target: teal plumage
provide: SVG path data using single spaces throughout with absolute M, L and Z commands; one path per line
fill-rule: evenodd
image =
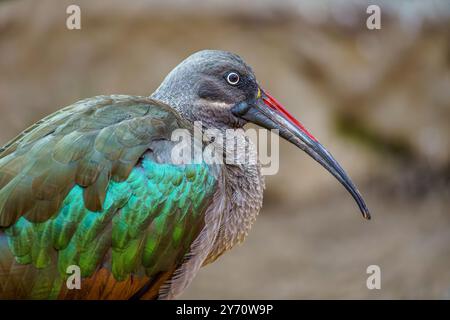
M 49 220 L 41 223 L 32 223 L 22 217 L 13 225 L 5 230 L 10 250 L 20 264 L 30 264 L 39 269 L 48 268 L 50 264 L 56 263 L 59 273 L 52 281 L 56 281 L 57 286 L 61 286 L 61 279 L 65 279 L 69 265 L 79 265 L 82 277 L 90 277 L 101 264 L 111 264 L 114 277 L 121 282 L 132 274 L 144 274 L 150 278 L 158 272 L 165 270 L 187 253 L 190 244 L 202 225 L 202 209 L 207 203 L 215 184 L 214 177 L 207 175 L 209 168 L 205 165 L 178 166 L 154 163 L 151 159 L 144 159 L 142 167 L 134 168 L 125 182 L 111 182 L 107 190 L 103 211 L 93 212 L 85 208 L 83 201 L 83 188 L 76 185 L 66 197 L 60 211 Z M 49 293 L 35 288 L 42 296 L 35 296 L 35 292 L 31 292 L 31 297 L 42 298 L 56 298 L 59 293 L 55 287 Z M 109 249 L 113 252 L 108 261 L 103 259 Z M 188 192 L 190 188 L 199 189 L 200 192 Z M 194 176 L 188 176 L 185 172 L 194 172 Z M 169 190 L 169 198 L 163 196 Z
M 158 162 L 151 150 L 151 143 L 168 136 L 171 129 L 185 125 L 163 105 L 146 98 L 120 96 L 116 97 L 98 97 L 95 103 L 89 100 L 58 112 L 5 147 L 0 159 L 0 174 L 2 185 L 0 191 L 0 236 L 6 238 L 7 246 L 0 243 L 0 290 L 0 296 L 19 298 L 58 298 L 66 294 L 65 282 L 69 265 L 79 265 L 83 279 L 93 278 L 100 269 L 107 269 L 116 282 L 124 282 L 134 278 L 148 280 L 173 271 L 181 264 L 192 243 L 204 225 L 204 213 L 213 196 L 217 180 L 206 163 L 182 165 Z M 21 266 L 28 268 L 16 279 L 15 290 L 11 289 L 11 270 Z M 152 122 L 151 128 L 137 126 L 143 122 Z M 82 119 L 77 119 L 77 114 L 83 114 Z M 138 123 L 125 123 L 131 119 Z

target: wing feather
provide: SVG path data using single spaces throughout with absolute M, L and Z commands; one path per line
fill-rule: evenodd
M 33 298 L 77 297 L 102 298 L 132 297 L 139 289 L 139 295 L 153 297 L 158 290 L 154 285 L 161 286 L 179 266 L 204 225 L 204 213 L 213 196 L 215 185 L 215 174 L 207 164 L 185 165 L 174 165 L 170 163 L 159 163 L 156 159 L 169 159 L 168 155 L 154 155 L 152 148 L 161 141 L 169 141 L 172 130 L 182 127 L 192 129 L 171 108 L 148 98 L 128 96 L 101 96 L 81 101 L 61 110 L 38 122 L 0 149 L 0 238 L 6 236 L 8 241 L 0 242 L 0 264 L 10 270 L 0 272 L 0 283 L 6 296 Z M 67 267 L 73 265 L 80 266 L 85 288 L 76 294 L 69 293 L 64 285 Z M 147 294 L 141 289 L 153 282 Z M 17 273 L 19 269 L 23 271 L 20 276 L 13 276 L 11 272 Z
M 169 138 L 171 131 L 181 125 L 181 119 L 169 107 L 148 98 L 129 96 L 99 96 L 76 103 L 40 121 L 26 130 L 0 150 L 0 227 L 7 227 L 23 215 L 34 221 L 45 221 L 57 212 L 63 199 L 74 185 L 85 187 L 85 199 L 87 207 L 93 211 L 100 211 L 105 197 L 105 191 L 111 177 L 117 181 L 123 181 L 131 171 L 133 167 L 154 139 Z

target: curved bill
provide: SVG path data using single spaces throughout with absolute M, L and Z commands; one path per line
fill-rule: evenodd
M 278 102 L 266 92 L 260 90 L 255 103 L 247 108 L 240 108 L 235 111 L 237 116 L 270 130 L 274 129 L 278 130 L 279 135 L 304 151 L 323 166 L 327 170 L 345 187 L 355 200 L 364 218 L 370 219 L 370 213 L 360 193 L 344 170 L 334 158 L 317 140 L 313 135 L 309 133 L 303 125 L 296 119 Z

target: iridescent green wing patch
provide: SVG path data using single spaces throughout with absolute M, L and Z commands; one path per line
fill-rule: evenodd
M 89 277 L 101 266 L 108 266 L 118 281 L 124 280 L 132 274 L 152 276 L 161 271 L 168 271 L 180 264 L 189 247 L 203 226 L 206 207 L 210 202 L 216 186 L 216 180 L 206 164 L 183 165 L 159 164 L 145 156 L 142 161 L 131 172 L 127 179 L 121 182 L 110 181 L 107 189 L 102 211 L 94 212 L 86 209 L 83 196 L 84 188 L 77 185 L 72 188 L 64 200 L 61 208 L 55 216 L 42 223 L 31 222 L 22 217 L 14 224 L 6 229 L 9 247 L 19 264 L 31 264 L 36 268 L 44 270 L 53 268 L 56 264 L 58 271 L 54 276 L 43 277 L 30 285 L 30 298 L 56 298 L 63 279 L 65 279 L 68 266 L 75 265 L 80 266 L 82 277 Z

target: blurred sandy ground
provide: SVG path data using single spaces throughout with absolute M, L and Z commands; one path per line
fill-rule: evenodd
M 373 221 L 367 222 L 361 218 L 352 200 L 338 183 L 314 162 L 290 145 L 282 143 L 279 175 L 268 178 L 264 209 L 245 243 L 202 270 L 183 298 L 450 298 L 449 132 L 450 108 L 450 5 L 448 1 L 369 1 L 382 7 L 382 30 L 370 31 L 365 28 L 366 1 L 262 1 L 245 4 L 240 0 L 204 1 L 112 1 L 10 0 L 0 2 L 0 143 L 4 143 L 32 123 L 45 115 L 82 98 L 102 94 L 118 93 L 144 95 L 150 94 L 172 67 L 191 53 L 206 48 L 224 49 L 238 53 L 254 68 L 261 84 L 288 107 L 329 149 L 348 171 L 365 196 L 373 214 Z M 82 13 L 82 31 L 70 31 L 65 28 L 66 6 L 79 3 Z M 382 273 L 382 289 L 370 291 L 366 287 L 366 267 L 372 264 L 380 265 Z

